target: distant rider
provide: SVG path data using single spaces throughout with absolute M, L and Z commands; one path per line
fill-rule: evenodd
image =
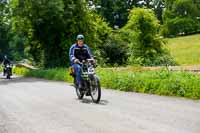
M 2 63 L 4 67 L 3 72 L 4 77 L 5 76 L 6 70 L 6 65 L 10 65 L 11 63 L 11 62 L 8 58 L 6 54 L 4 57 L 3 63 Z M 11 71 L 11 73 L 12 73 L 12 72 Z

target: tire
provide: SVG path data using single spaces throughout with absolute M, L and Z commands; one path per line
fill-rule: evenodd
M 94 80 L 95 84 L 92 88 L 91 86 L 91 93 L 92 101 L 95 103 L 99 103 L 101 98 L 101 87 L 100 83 L 99 78 L 95 76 L 94 78 L 95 82 Z M 96 89 L 93 88 L 94 86 L 95 88 Z M 95 92 L 95 96 L 94 94 Z
M 83 99 L 84 95 L 84 93 L 80 91 L 76 83 L 76 80 L 74 80 L 74 85 L 76 89 L 76 93 L 79 100 Z
M 11 79 L 10 74 L 7 74 L 6 78 L 9 79 Z
M 7 79 L 10 79 L 10 73 L 9 69 L 6 69 L 5 74 Z
M 82 93 L 77 87 L 76 89 L 76 93 L 79 100 L 83 99 L 84 95 L 84 93 Z
M 11 68 L 7 69 L 7 79 L 11 79 L 11 69 L 9 69 Z

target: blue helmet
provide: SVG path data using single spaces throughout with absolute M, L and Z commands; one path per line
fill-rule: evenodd
M 84 35 L 80 34 L 77 36 L 77 40 L 84 40 Z

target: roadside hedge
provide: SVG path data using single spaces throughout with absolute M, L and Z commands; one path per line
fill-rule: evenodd
M 174 72 L 165 70 L 161 70 L 153 71 L 136 69 L 134 70 L 122 70 L 108 69 L 104 69 L 98 68 L 97 70 L 97 74 L 98 74 L 101 80 L 101 84 L 104 88 L 108 88 L 122 91 L 133 92 L 145 93 L 161 95 L 172 96 L 184 97 L 192 99 L 200 99 L 200 75 L 186 72 Z M 69 72 L 66 69 L 62 68 L 51 69 L 43 70 L 28 70 L 24 68 L 15 68 L 14 71 L 17 74 L 24 75 L 22 76 L 29 77 L 33 77 L 46 79 L 50 80 L 54 80 L 70 82 L 72 83 L 73 79 L 69 76 Z

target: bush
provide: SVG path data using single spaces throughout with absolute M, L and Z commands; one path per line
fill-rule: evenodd
M 3 67 L 1 65 L 0 67 L 0 72 L 4 71 L 3 70 Z
M 173 65 L 174 63 L 170 56 L 168 51 L 164 48 L 165 43 L 160 37 L 158 33 L 160 26 L 158 21 L 155 15 L 152 11 L 148 9 L 136 8 L 137 9 L 133 9 L 130 13 L 129 20 L 126 26 L 121 30 L 122 36 L 123 39 L 129 42 L 129 62 L 131 65 L 135 64 L 139 64 L 144 66 L 149 65 Z
M 29 70 L 25 68 L 20 68 L 18 67 L 13 70 L 13 71 L 15 74 L 22 75 L 26 77 L 35 77 L 45 79 L 51 80 L 64 81 L 72 82 L 73 81 L 69 74 L 69 73 L 66 69 L 62 68 L 49 69 L 33 70 Z
M 106 41 L 105 44 L 99 47 L 100 49 L 101 56 L 103 61 L 102 60 L 101 65 L 102 63 L 106 63 L 108 65 L 125 65 L 127 62 L 128 54 L 127 56 L 128 50 L 127 51 L 128 47 L 128 46 L 126 42 L 122 40 L 118 34 L 116 33 L 112 33 L 114 34 L 110 34 L 110 35 Z
M 176 61 L 170 56 L 167 50 L 166 49 L 166 54 L 161 54 L 154 57 L 144 58 L 134 58 L 133 62 L 135 63 L 133 64 L 138 64 L 142 66 L 170 66 L 168 65 L 173 66 L 177 65 Z

